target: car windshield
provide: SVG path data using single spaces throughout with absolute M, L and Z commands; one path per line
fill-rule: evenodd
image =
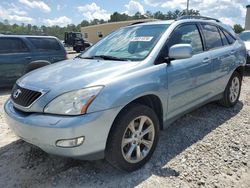
M 239 36 L 241 40 L 246 41 L 250 41 L 250 32 L 244 32 L 239 35 Z
M 128 60 L 132 61 L 136 61 L 145 59 L 160 38 L 163 33 L 169 26 L 168 24 L 159 24 L 155 25 L 140 25 L 122 28 L 110 34 L 97 43 L 84 53 L 78 57 L 83 58 L 91 59 L 98 58 L 110 60 L 124 61 Z

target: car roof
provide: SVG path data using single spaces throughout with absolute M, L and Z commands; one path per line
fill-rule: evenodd
M 139 24 L 135 23 L 129 26 L 138 25 L 155 25 L 159 24 L 157 25 L 164 24 L 171 24 L 176 22 L 181 23 L 192 22 L 207 23 L 214 23 L 218 25 L 225 25 L 221 22 L 217 22 L 213 20 L 209 20 L 193 19 L 183 19 L 179 20 L 160 20 L 147 22 L 139 23 L 141 22 L 137 23 Z
M 8 35 L 2 34 L 4 35 L 0 35 L 1 38 L 8 37 L 13 38 L 11 37 L 16 38 L 32 38 L 30 37 L 35 38 L 53 38 L 58 39 L 56 37 L 52 36 L 46 36 L 32 35 Z
M 156 25 L 165 24 L 182 23 L 187 23 L 191 22 L 204 23 L 217 24 L 215 25 L 220 26 L 222 27 L 233 35 L 235 36 L 236 35 L 231 26 L 223 23 L 218 20 L 201 19 L 189 18 L 185 18 L 187 19 L 173 20 L 160 20 L 147 22 L 141 23 L 136 24 L 138 23 L 136 23 L 132 25 L 126 27 L 141 25 L 141 26 L 146 25 Z

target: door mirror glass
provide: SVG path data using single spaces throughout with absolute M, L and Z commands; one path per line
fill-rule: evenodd
M 169 58 L 172 59 L 182 59 L 191 58 L 192 56 L 192 52 L 193 50 L 191 45 L 189 44 L 178 44 L 171 46 L 169 50 Z

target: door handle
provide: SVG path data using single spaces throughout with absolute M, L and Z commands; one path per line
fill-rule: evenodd
M 208 63 L 210 60 L 211 59 L 207 57 L 205 58 L 204 58 L 202 62 L 204 63 Z
M 31 57 L 25 57 L 26 60 L 31 60 Z

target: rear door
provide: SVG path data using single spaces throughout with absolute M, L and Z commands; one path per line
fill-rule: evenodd
M 30 56 L 30 51 L 28 47 L 25 43 L 21 38 L 9 37 L 0 37 L 0 86 L 9 86 L 15 83 L 15 81 L 19 78 L 24 74 L 25 74 L 25 68 L 26 66 L 29 62 L 31 57 Z
M 215 95 L 219 94 L 224 91 L 224 87 L 227 82 L 226 80 L 227 76 L 230 71 L 230 67 L 234 64 L 235 60 L 235 52 L 233 49 L 233 42 L 230 44 L 227 38 L 224 33 L 220 28 L 215 25 L 211 24 L 202 24 L 202 30 L 205 36 L 206 50 L 210 52 L 211 54 L 212 60 L 211 58 L 212 64 L 212 72 L 213 82 L 211 83 L 211 87 L 212 91 Z
M 193 56 L 187 59 L 173 60 L 172 59 L 167 69 L 168 81 L 169 98 L 168 99 L 168 118 L 171 118 L 199 104 L 208 98 L 209 98 L 211 93 L 209 84 L 211 80 L 211 76 L 212 66 L 210 60 L 210 56 L 209 52 L 204 51 L 203 45 L 203 41 L 197 24 L 184 24 L 175 29 L 171 35 L 167 44 L 168 49 L 172 46 L 176 44 L 191 44 L 193 48 Z

